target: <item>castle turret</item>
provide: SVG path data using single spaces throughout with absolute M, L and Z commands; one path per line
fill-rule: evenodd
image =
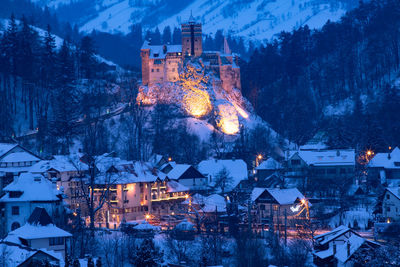
M 182 31 L 182 52 L 183 56 L 188 56 L 197 57 L 201 56 L 202 52 L 202 26 L 200 23 L 196 23 L 192 15 L 191 13 L 191 15 L 188 22 L 181 25 Z

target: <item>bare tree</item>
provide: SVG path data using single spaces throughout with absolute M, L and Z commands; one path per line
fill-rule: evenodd
M 231 177 L 229 171 L 225 168 L 227 167 L 223 167 L 217 174 L 215 178 L 215 182 L 214 189 L 221 189 L 221 193 L 224 194 L 228 188 L 229 189 L 232 186 L 233 182 L 233 177 Z

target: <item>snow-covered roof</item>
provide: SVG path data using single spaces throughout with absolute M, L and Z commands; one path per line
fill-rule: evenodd
M 304 150 L 294 151 L 290 151 L 288 159 L 291 159 L 294 155 L 298 155 L 307 165 L 322 166 L 334 166 L 338 165 L 341 166 L 345 165 L 347 166 L 351 166 L 355 165 L 355 151 L 352 149 L 344 150 L 335 150 L 313 151 Z
M 186 219 L 184 220 L 175 226 L 175 230 L 184 231 L 195 231 L 195 229 L 193 223 L 189 222 Z
M 18 266 L 37 253 L 42 252 L 49 255 L 59 261 L 63 259 L 63 258 L 61 253 L 44 249 L 35 249 L 25 246 L 18 244 L 13 243 L 4 241 L 0 242 L 0 251 L 6 255 L 5 259 L 4 266 L 10 266 L 8 267 Z
M 5 187 L 3 190 L 7 192 L 0 200 L 0 202 L 14 202 L 37 201 L 55 201 L 60 200 L 59 195 L 60 197 L 61 192 L 56 189 L 52 182 L 45 178 L 39 174 L 26 173 L 22 173 L 19 177 L 15 178 L 13 182 Z M 10 197 L 10 191 L 15 191 L 22 192 L 22 195 L 18 197 Z
M 329 246 L 329 248 L 325 250 L 313 252 L 313 254 L 322 259 L 324 259 L 328 257 L 333 256 L 340 262 L 344 263 L 349 260 L 352 255 L 365 243 L 373 244 L 377 245 L 377 243 L 372 242 L 365 239 L 347 227 L 342 225 L 335 229 L 330 232 L 320 235 L 316 236 L 315 239 L 323 239 L 323 242 L 319 241 L 320 245 L 325 244 L 350 231 L 352 232 L 349 235 L 345 240 L 345 242 L 339 242 L 335 243 L 336 247 L 336 252 L 334 255 L 333 246 Z
M 271 157 L 264 161 L 256 167 L 256 170 L 275 170 L 282 169 L 282 165 L 277 161 L 273 158 Z
M 9 163 L 14 162 L 25 162 L 36 161 L 40 161 L 40 159 L 32 154 L 25 151 L 21 151 L 23 152 L 17 152 L 11 153 L 3 157 L 0 161 L 1 162 Z
M 400 187 L 388 187 L 385 189 L 394 195 L 394 196 L 400 200 Z
M 142 221 L 141 223 L 133 227 L 133 229 L 141 231 L 156 231 L 160 229 L 158 228 L 160 227 L 154 226 L 150 224 L 146 221 Z
M 176 181 L 168 181 L 167 184 L 167 191 L 168 193 L 181 192 L 185 192 L 189 191 L 189 188 L 180 183 Z
M 314 239 L 318 241 L 320 245 L 323 245 L 333 240 L 349 231 L 353 231 L 351 229 L 343 225 L 340 226 L 329 232 L 315 236 Z
M 283 189 L 275 188 L 277 189 L 263 188 L 254 188 L 251 195 L 251 199 L 253 202 L 259 198 L 264 192 L 264 191 L 268 191 L 271 196 L 281 205 L 286 205 L 295 203 L 297 199 L 301 199 L 300 200 L 305 198 L 304 196 L 297 188 Z
M 150 51 L 150 58 L 155 59 L 164 59 L 168 53 L 181 53 L 182 51 L 182 45 L 152 45 L 147 41 L 145 41 L 142 46 L 141 49 L 149 49 Z
M 53 169 L 60 172 L 83 171 L 87 171 L 89 166 L 79 160 L 79 156 L 77 155 L 56 155 L 50 160 L 43 160 L 37 163 L 30 168 L 30 172 L 35 173 L 43 173 L 51 169 Z
M 4 240 L 7 241 L 19 244 L 20 242 L 20 238 L 26 239 L 26 240 L 46 238 L 61 237 L 69 237 L 73 235 L 59 228 L 53 224 L 45 225 L 47 226 L 36 225 L 32 225 L 28 223 L 15 230 L 10 232 Z
M 214 179 L 218 174 L 224 168 L 228 171 L 230 176 L 232 179 L 231 189 L 235 188 L 240 182 L 240 181 L 244 180 L 248 178 L 247 164 L 243 160 L 239 159 L 225 160 L 209 159 L 200 162 L 198 166 L 198 170 L 205 176 L 212 176 Z
M 223 196 L 222 196 L 218 194 L 213 194 L 209 196 L 207 196 L 204 200 L 204 207 L 202 208 L 203 212 L 226 212 L 226 202 Z
M 153 167 L 150 163 L 137 161 L 131 163 L 130 168 L 125 171 L 117 173 L 102 174 L 96 176 L 96 183 L 99 184 L 109 183 L 116 184 L 127 184 L 141 182 L 154 182 L 158 179 L 163 180 L 167 177 L 166 174 Z
M 192 165 L 184 164 L 175 164 L 171 170 L 167 173 L 167 176 L 172 179 L 176 179 L 176 180 L 180 178 L 191 166 Z
M 4 143 L 0 143 L 0 157 L 2 156 L 15 147 L 19 145 L 18 144 Z
M 397 146 L 389 153 L 378 153 L 369 161 L 368 166 L 369 167 L 378 167 L 390 169 L 400 169 L 400 150 Z

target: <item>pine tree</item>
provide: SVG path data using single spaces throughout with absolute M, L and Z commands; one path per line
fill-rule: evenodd
M 162 260 L 162 256 L 156 248 L 152 239 L 144 239 L 140 247 L 138 249 L 136 254 L 134 258 L 134 265 L 138 267 L 152 267 L 159 266 L 159 264 Z
M 79 56 L 79 61 L 80 77 L 90 79 L 95 78 L 96 72 L 97 62 L 95 58 L 95 53 L 94 44 L 92 39 L 90 36 L 86 36 L 81 39 L 81 41 L 78 52 Z
M 171 34 L 171 29 L 168 25 L 167 27 L 165 27 L 163 31 L 162 38 L 163 44 L 171 44 L 172 39 Z

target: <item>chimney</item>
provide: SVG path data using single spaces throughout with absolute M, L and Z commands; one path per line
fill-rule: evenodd
M 391 158 L 391 153 L 389 151 L 388 156 L 389 161 Z
M 348 240 L 347 245 L 347 257 L 350 257 L 350 243 Z
M 333 255 L 336 255 L 336 251 L 337 249 L 335 241 L 333 244 Z

